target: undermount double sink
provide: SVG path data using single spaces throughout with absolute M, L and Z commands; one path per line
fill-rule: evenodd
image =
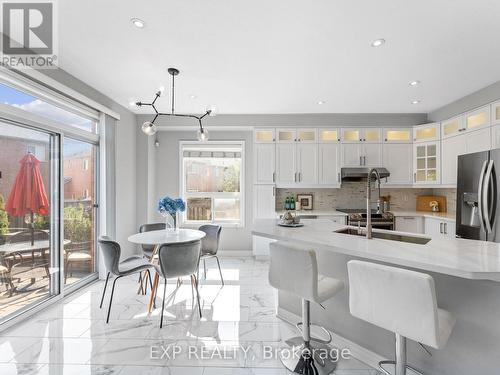
M 372 237 L 380 239 L 396 241 L 408 243 L 424 245 L 428 243 L 431 239 L 430 238 L 413 236 L 401 234 L 382 232 L 372 232 Z M 366 237 L 366 230 L 360 231 L 357 229 L 349 228 L 346 228 L 339 230 L 333 232 L 337 233 L 351 235 L 362 237 Z

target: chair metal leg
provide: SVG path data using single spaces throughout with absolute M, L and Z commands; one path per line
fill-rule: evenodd
M 104 299 L 107 286 L 110 275 L 110 272 L 108 272 L 107 275 L 104 288 L 103 289 L 102 296 L 100 304 L 100 308 L 102 308 L 103 303 Z
M 167 283 L 167 279 L 165 278 L 164 288 L 162 304 L 161 314 L 160 323 L 160 328 L 162 328 L 163 323 L 164 311 L 165 305 L 166 293 Z
M 115 290 L 116 281 L 122 276 L 118 276 L 114 279 L 113 283 L 112 290 L 109 303 L 108 311 L 107 316 L 106 323 L 109 323 L 109 320 L 112 303 L 113 298 L 114 294 L 114 288 Z
M 207 276 L 206 260 L 204 259 L 203 259 L 204 275 L 204 280 L 206 280 Z
M 219 260 L 217 256 L 215 256 L 215 258 L 217 262 L 218 266 L 221 279 L 221 282 L 224 287 L 224 282 L 223 278 L 220 264 Z
M 194 284 L 196 291 L 197 297 L 197 301 L 199 312 L 200 318 L 202 318 L 202 313 L 200 301 L 200 298 L 198 286 L 198 280 L 196 276 L 194 274 L 193 276 L 194 280 Z

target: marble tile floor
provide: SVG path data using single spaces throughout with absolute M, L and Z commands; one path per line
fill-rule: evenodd
M 163 284 L 160 286 L 156 309 L 149 316 L 146 309 L 149 296 L 137 295 L 137 277 L 123 278 L 117 282 L 109 324 L 105 324 L 107 297 L 102 311 L 99 306 L 103 282 L 97 282 L 66 298 L 63 302 L 49 308 L 20 324 L 0 333 L 0 375 L 29 374 L 96 374 L 109 375 L 113 374 L 226 375 L 288 375 L 277 358 L 264 358 L 264 349 L 275 350 L 284 347 L 284 340 L 297 334 L 295 328 L 275 317 L 276 293 L 267 281 L 268 263 L 250 258 L 227 258 L 220 259 L 226 285 L 221 287 L 215 262 L 207 261 L 208 272 L 206 281 L 202 279 L 200 289 L 203 316 L 200 320 L 188 279 L 177 289 L 173 280 L 168 285 L 163 329 L 158 328 Z M 340 360 L 335 375 L 374 375 L 379 373 L 354 358 L 347 360 Z

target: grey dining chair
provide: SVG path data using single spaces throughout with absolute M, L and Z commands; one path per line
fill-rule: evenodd
M 148 223 L 140 226 L 139 231 L 140 233 L 159 230 L 163 230 L 167 228 L 165 223 Z M 141 245 L 144 257 L 151 259 L 155 245 Z
M 189 241 L 191 242 L 166 244 L 161 245 L 158 251 L 159 265 L 155 266 L 157 273 L 164 278 L 164 286 L 160 324 L 160 328 L 162 328 L 165 305 L 167 283 L 167 279 L 177 279 L 184 276 L 191 276 L 191 285 L 196 289 L 197 301 L 200 318 L 202 317 L 199 292 L 198 289 L 198 280 L 196 275 L 199 264 L 201 249 L 201 240 Z
M 120 262 L 121 248 L 119 244 L 108 237 L 101 237 L 98 242 L 101 250 L 101 254 L 103 258 L 107 273 L 106 279 L 99 308 L 102 308 L 108 282 L 111 274 L 115 276 L 109 301 L 106 323 L 108 323 L 111 309 L 115 286 L 116 282 L 119 278 L 144 271 L 148 274 L 150 285 L 152 285 L 150 272 L 149 269 L 155 266 L 147 260 L 140 256 L 132 256 Z M 146 289 L 147 287 L 147 280 L 146 282 Z
M 218 225 L 213 225 L 209 224 L 207 225 L 203 225 L 199 227 L 199 230 L 205 232 L 206 236 L 201 240 L 202 244 L 201 255 L 201 260 L 203 260 L 204 272 L 204 278 L 206 279 L 207 270 L 206 267 L 206 258 L 214 258 L 216 259 L 220 275 L 222 286 L 224 283 L 220 263 L 217 254 L 219 246 L 220 238 L 222 227 Z

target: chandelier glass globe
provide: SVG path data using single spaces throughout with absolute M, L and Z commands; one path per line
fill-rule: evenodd
M 197 132 L 197 139 L 202 142 L 207 141 L 208 141 L 209 138 L 209 134 L 207 130 L 203 128 L 199 128 Z
M 157 131 L 157 127 L 154 123 L 147 121 L 143 123 L 142 128 L 143 133 L 144 133 L 149 136 L 154 135 Z

